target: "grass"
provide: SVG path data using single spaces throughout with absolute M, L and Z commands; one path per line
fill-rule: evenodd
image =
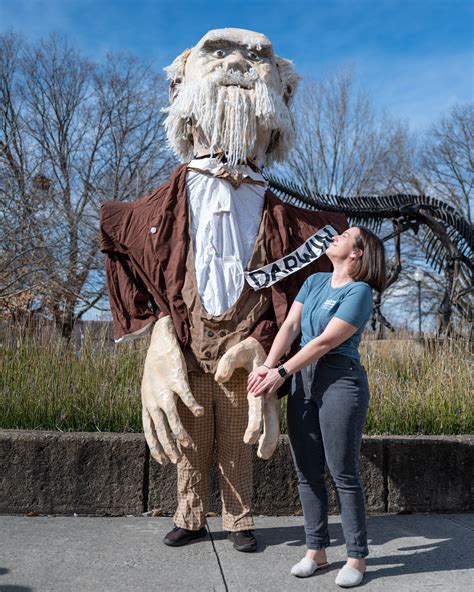
M 86 335 L 79 355 L 72 343 L 67 344 L 48 329 L 34 330 L 8 327 L 2 336 L 2 349 L 0 361 L 0 428 L 42 429 L 46 430 L 141 432 L 140 380 L 148 339 L 139 340 L 113 348 L 104 332 L 93 339 L 90 334 Z M 442 343 L 428 342 L 422 343 L 408 339 L 378 342 L 366 338 L 361 347 L 362 361 L 368 371 L 371 399 L 365 434 L 474 434 L 474 409 L 469 342 L 462 340 L 447 340 Z M 282 432 L 286 428 L 285 405 L 283 401 Z
M 146 341 L 136 341 L 113 349 L 103 333 L 93 340 L 90 335 L 86 336 L 79 356 L 72 342 L 68 344 L 50 332 L 17 330 L 4 340 L 0 365 L 0 428 L 47 429 L 66 431 L 103 431 L 134 432 L 141 431 L 140 386 L 140 374 L 146 352 Z
M 432 341 L 420 343 L 415 341 L 401 342 L 397 348 L 389 344 L 386 349 L 378 348 L 375 342 L 364 342 L 362 352 L 369 379 L 371 398 L 366 426 L 367 434 L 474 434 L 474 402 L 472 384 L 472 362 L 469 342 L 465 340 L 446 340 L 441 343 Z

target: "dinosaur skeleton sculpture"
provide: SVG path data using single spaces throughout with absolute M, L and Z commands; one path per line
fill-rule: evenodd
M 384 220 L 392 220 L 394 231 L 382 239 L 386 241 L 395 238 L 395 261 L 389 275 L 387 287 L 393 284 L 398 278 L 402 268 L 401 259 L 401 233 L 411 230 L 417 235 L 421 226 L 425 233 L 422 248 L 427 262 L 438 272 L 445 271 L 445 291 L 438 309 L 438 334 L 448 333 L 449 329 L 453 306 L 461 316 L 471 324 L 473 315 L 472 302 L 474 266 L 473 259 L 474 248 L 472 228 L 457 210 L 450 205 L 438 199 L 423 195 L 398 194 L 392 195 L 346 197 L 313 193 L 290 181 L 282 180 L 266 172 L 265 177 L 273 190 L 285 201 L 301 207 L 346 214 L 351 224 L 364 224 L 380 234 Z M 377 322 L 393 330 L 389 322 L 385 319 L 380 310 L 381 300 L 380 293 L 374 296 L 374 313 L 371 327 L 375 329 Z

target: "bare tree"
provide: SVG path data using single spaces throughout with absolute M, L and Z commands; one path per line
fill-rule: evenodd
M 131 54 L 109 55 L 102 64 L 94 64 L 68 45 L 66 40 L 55 35 L 30 47 L 19 37 L 9 34 L 0 37 L 0 204 L 2 208 L 0 227 L 2 233 L 0 258 L 2 265 L 0 294 L 4 299 L 24 292 L 33 293 L 35 306 L 52 316 L 65 335 L 69 335 L 76 320 L 100 302 L 105 292 L 103 266 L 98 251 L 98 215 L 102 200 L 121 200 L 142 195 L 158 184 L 168 174 L 172 161 L 165 142 L 161 109 L 165 103 L 164 80 Z
M 405 126 L 386 117 L 377 115 L 367 97 L 356 92 L 353 74 L 348 68 L 325 81 L 304 83 L 295 107 L 297 136 L 296 145 L 289 158 L 288 167 L 293 180 L 320 194 L 337 194 L 345 196 L 391 191 L 399 180 L 400 170 L 408 168 L 406 162 L 410 155 L 408 132 Z
M 429 128 L 421 148 L 421 176 L 428 190 L 434 192 L 442 199 L 449 202 L 462 212 L 469 223 L 473 223 L 472 215 L 474 194 L 474 103 L 468 103 L 455 105 L 448 114 L 442 117 Z
M 467 221 L 472 225 L 472 206 L 474 179 L 474 104 L 455 105 L 448 114 L 443 115 L 419 136 L 417 143 L 412 145 L 410 158 L 405 160 L 409 168 L 400 167 L 395 173 L 397 184 L 404 191 L 430 195 L 453 205 Z M 416 235 L 410 232 L 403 236 L 403 270 L 398 281 L 388 291 L 384 298 L 386 308 L 390 307 L 392 312 L 413 319 L 417 317 L 416 297 L 416 283 L 413 277 L 415 268 L 420 267 L 425 272 L 421 283 L 422 297 L 422 322 L 424 328 L 436 329 L 439 334 L 472 334 L 472 327 L 468 320 L 472 320 L 473 300 L 473 279 L 466 265 L 462 267 L 456 282 L 450 283 L 456 262 L 448 258 L 444 266 L 436 270 L 427 263 L 423 254 L 430 250 L 430 235 L 424 227 Z
M 418 147 L 417 183 L 421 192 L 437 197 L 453 205 L 472 226 L 472 219 L 474 191 L 474 102 L 462 104 L 458 104 L 432 124 L 421 138 Z M 472 318 L 473 296 L 473 278 L 465 266 L 457 281 L 450 291 L 449 297 L 453 304 L 453 315 L 447 327 L 440 327 L 445 331 L 450 331 L 453 327 L 458 332 L 468 329 L 464 320 Z M 436 293 L 441 296 L 438 300 L 442 314 L 448 295 L 446 291 L 446 278 L 439 274 L 427 273 L 423 288 L 433 298 Z M 420 251 L 424 248 L 425 237 L 421 234 L 420 238 L 416 238 L 412 241 Z M 451 273 L 456 262 L 448 261 L 446 270 L 447 274 Z M 443 318 L 441 314 L 440 321 L 443 326 Z

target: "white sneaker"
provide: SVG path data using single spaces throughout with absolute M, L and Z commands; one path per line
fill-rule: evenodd
M 354 567 L 346 564 L 338 573 L 335 582 L 338 586 L 343 587 L 354 587 L 358 585 L 362 582 L 364 574 Z
M 318 564 L 310 558 L 305 557 L 301 560 L 291 568 L 291 574 L 297 577 L 301 577 L 302 578 L 311 576 L 317 570 L 328 566 L 330 564 L 328 562 L 320 564 Z

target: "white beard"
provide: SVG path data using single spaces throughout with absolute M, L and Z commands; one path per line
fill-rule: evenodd
M 266 164 L 276 160 L 283 160 L 294 140 L 294 127 L 291 114 L 281 95 L 275 91 L 260 79 L 254 70 L 246 73 L 218 69 L 206 78 L 188 83 L 183 82 L 175 99 L 165 111 L 167 115 L 165 123 L 169 144 L 174 153 L 184 161 L 190 161 L 193 156 L 193 144 L 189 137 L 190 131 L 189 124 L 200 130 L 206 139 L 211 154 L 224 152 L 230 165 L 235 165 L 253 155 L 257 147 L 257 130 L 270 131 L 279 134 L 271 153 L 266 155 Z

